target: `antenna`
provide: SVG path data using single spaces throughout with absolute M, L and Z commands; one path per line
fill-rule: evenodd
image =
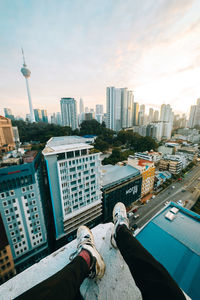
M 26 66 L 24 52 L 22 47 L 21 46 L 22 54 L 23 58 L 24 66 Z

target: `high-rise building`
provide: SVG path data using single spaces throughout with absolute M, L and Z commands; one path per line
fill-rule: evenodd
M 95 119 L 95 114 L 91 112 L 89 113 L 85 113 L 85 120 L 87 121 Z
M 34 114 L 36 123 L 37 122 L 43 122 L 42 113 L 43 112 L 39 109 L 34 109 Z
M 42 115 L 42 122 L 47 123 L 48 123 L 48 119 L 47 110 L 42 109 L 41 111 Z
M 100 222 L 102 213 L 101 200 L 101 185 L 100 181 L 101 177 L 100 168 L 100 160 L 99 153 L 89 153 L 93 146 L 85 143 L 86 139 L 76 136 L 65 136 L 63 137 L 52 137 L 47 143 L 43 153 L 47 166 L 52 205 L 54 213 L 54 218 L 56 238 L 58 240 L 64 237 L 70 240 L 75 237 L 77 228 L 82 224 L 93 226 L 99 222 Z
M 96 114 L 103 114 L 103 105 L 101 104 L 97 104 L 96 107 Z
M 17 145 L 18 144 L 20 143 L 20 139 L 18 129 L 18 127 L 14 126 L 16 127 L 12 127 L 14 139 L 14 141 Z
M 62 126 L 69 126 L 74 130 L 78 127 L 77 124 L 77 107 L 76 100 L 73 98 L 61 98 L 60 102 L 61 106 Z
M 160 117 L 160 121 L 164 122 L 168 122 L 173 123 L 173 119 L 174 117 L 171 106 L 168 103 L 167 105 L 163 104 L 161 106 Z
M 82 98 L 80 98 L 79 105 L 79 114 L 85 113 L 84 112 L 84 103 Z
M 35 151 L 27 151 L 23 157 L 23 163 L 21 163 L 21 158 L 12 159 L 8 159 L 1 162 L 2 167 L 0 169 L 0 211 L 8 239 L 17 272 L 19 272 L 36 262 L 48 254 L 47 233 L 44 218 L 44 211 L 43 209 L 45 204 L 43 186 L 43 178 L 41 162 L 41 155 Z
M 35 122 L 35 118 L 33 109 L 32 104 L 31 96 L 29 87 L 28 78 L 30 77 L 31 73 L 31 72 L 27 67 L 25 61 L 25 59 L 23 50 L 22 48 L 23 62 L 23 67 L 21 68 L 21 72 L 25 78 L 26 82 L 27 91 L 28 95 L 29 104 L 30 114 L 30 118 L 31 122 Z
M 10 119 L 13 120 L 15 119 L 13 114 L 12 113 L 11 109 L 7 108 L 4 108 L 4 113 L 5 117 Z
M 140 105 L 140 108 L 138 116 L 138 124 L 141 125 L 145 125 L 145 105 Z
M 131 127 L 133 124 L 133 92 L 128 90 L 127 88 L 123 88 L 107 87 L 107 121 L 106 123 L 107 127 L 113 130 L 118 131 L 122 129 L 123 128 Z
M 3 151 L 9 151 L 14 149 L 15 145 L 13 133 L 11 120 L 2 116 L 0 116 L 0 152 Z
M 138 125 L 138 119 L 139 107 L 139 103 L 135 102 L 134 104 L 133 115 L 133 125 Z
M 200 98 L 198 99 L 197 100 L 197 105 L 195 105 L 191 106 L 190 110 L 190 114 L 188 123 L 188 127 L 193 128 L 197 125 L 200 126 Z
M 58 112 L 56 114 L 56 119 L 57 125 L 61 125 L 60 126 L 62 125 L 62 121 L 61 114 L 62 113 Z
M 149 109 L 148 122 L 150 123 L 154 121 L 154 109 L 152 108 Z
M 154 112 L 153 120 L 154 122 L 158 122 L 159 120 L 159 112 L 160 111 L 156 110 Z
M 16 273 L 14 266 L 13 258 L 12 255 L 10 247 L 6 233 L 1 215 L 1 212 L 0 214 L 0 285 L 9 279 L 13 277 Z

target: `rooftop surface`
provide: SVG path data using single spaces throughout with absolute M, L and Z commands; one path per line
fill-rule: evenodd
M 53 137 L 48 141 L 47 141 L 45 149 L 43 151 L 43 155 L 52 154 L 55 152 L 61 152 L 65 150 L 86 149 L 94 148 L 91 146 L 86 143 L 87 141 L 87 139 L 82 137 L 76 136 L 62 136 L 58 137 Z
M 156 216 L 140 231 L 136 237 L 142 244 L 158 261 L 162 263 L 181 288 L 194 300 L 200 300 L 200 288 L 199 290 L 200 277 L 200 216 L 194 213 L 171 202 L 169 206 L 165 208 Z M 180 209 L 175 218 L 172 222 L 165 218 L 166 213 L 170 211 L 172 207 L 176 207 Z
M 128 165 L 127 166 L 109 165 L 104 165 L 106 166 L 102 166 L 102 186 L 105 187 L 108 185 L 113 184 L 119 182 L 123 182 L 121 181 L 127 180 L 140 174 L 140 171 L 133 167 Z

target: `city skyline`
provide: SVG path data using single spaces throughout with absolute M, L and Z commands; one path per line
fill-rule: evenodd
M 46 6 L 42 3 L 30 1 L 27 6 L 24 1 L 13 1 L 11 6 L 6 1 L 1 4 L 1 23 L 4 29 L 0 39 L 2 62 L 0 66 L 2 77 L 0 85 L 1 89 L 0 100 L 1 104 L 0 112 L 3 116 L 3 108 L 10 107 L 15 115 L 24 115 L 29 112 L 25 87 L 23 78 L 19 73 L 22 62 L 20 46 L 24 48 L 29 66 L 32 71 L 30 85 L 32 95 L 33 109 L 40 108 L 47 109 L 49 114 L 59 111 L 59 100 L 63 97 L 82 98 L 85 106 L 93 107 L 97 104 L 103 104 L 105 109 L 107 86 L 114 86 L 118 88 L 126 87 L 134 92 L 134 100 L 147 107 L 160 108 L 161 103 L 170 104 L 175 112 L 189 113 L 190 105 L 195 105 L 197 99 L 200 95 L 200 89 L 198 81 L 200 73 L 200 59 L 199 55 L 200 43 L 198 37 L 200 29 L 200 21 L 198 13 L 200 6 L 199 1 L 182 1 L 178 2 L 162 1 L 155 6 L 155 2 L 146 0 L 142 3 L 129 1 L 124 2 L 104 1 L 100 3 L 96 1 L 85 4 L 81 1 L 62 1 L 57 4 L 54 0 Z M 120 16 L 126 14 L 126 19 Z

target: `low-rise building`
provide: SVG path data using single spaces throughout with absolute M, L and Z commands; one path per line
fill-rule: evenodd
M 143 197 L 152 191 L 153 191 L 154 186 L 155 168 L 154 162 L 142 159 L 138 159 L 133 156 L 129 156 L 128 159 L 128 165 L 129 165 L 137 169 L 141 172 L 142 176 L 142 184 L 141 197 Z
M 112 213 L 114 206 L 118 201 L 123 202 L 126 207 L 130 206 L 134 201 L 140 200 L 141 196 L 142 177 L 139 170 L 131 166 L 105 165 L 106 166 L 102 166 L 102 190 L 103 196 L 102 200 L 103 204 L 103 218 L 104 222 L 112 220 Z
M 162 157 L 162 154 L 159 152 L 158 152 L 151 150 L 152 151 L 147 152 L 149 151 L 141 152 L 136 152 L 134 156 L 136 157 L 134 158 L 142 159 L 155 162 L 156 163 L 160 161 Z
M 183 168 L 183 164 L 184 165 L 180 156 L 176 155 L 165 155 L 161 161 L 160 159 L 159 166 L 159 170 L 167 170 L 172 174 L 179 174 Z

